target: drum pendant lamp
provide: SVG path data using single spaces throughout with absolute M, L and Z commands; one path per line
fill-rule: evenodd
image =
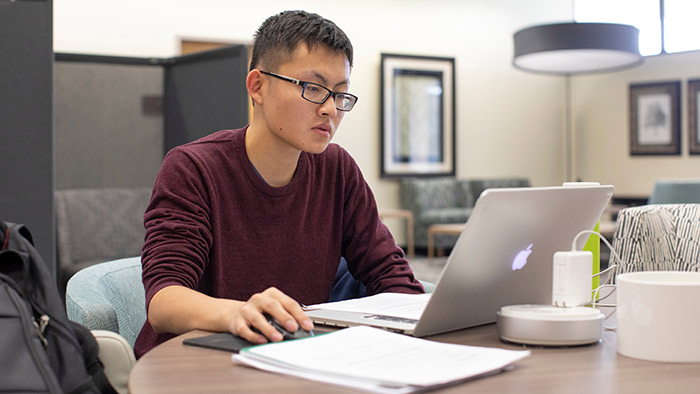
M 565 134 L 566 156 L 566 180 L 575 181 L 573 150 L 572 101 L 571 75 L 578 74 L 604 72 L 620 70 L 640 65 L 644 61 L 639 51 L 639 30 L 631 25 L 604 23 L 582 23 L 570 22 L 535 26 L 517 31 L 514 35 L 514 51 L 513 64 L 516 68 L 530 72 L 565 76 L 566 84 L 566 129 Z
M 551 74 L 569 74 L 592 73 L 617 70 L 632 67 L 642 63 L 643 59 L 639 52 L 639 29 L 629 25 L 605 23 L 577 23 L 574 22 L 533 26 L 514 33 L 514 54 L 513 63 L 516 68 L 526 71 Z

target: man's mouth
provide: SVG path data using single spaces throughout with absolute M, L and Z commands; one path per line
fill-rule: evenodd
M 330 134 L 332 129 L 331 129 L 330 125 L 322 124 L 315 126 L 313 129 L 317 131 L 326 133 Z

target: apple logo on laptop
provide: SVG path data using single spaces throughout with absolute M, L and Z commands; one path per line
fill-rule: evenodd
M 519 252 L 514 259 L 512 265 L 512 269 L 513 271 L 522 269 L 527 263 L 527 259 L 532 252 L 532 248 L 533 244 L 530 244 L 526 249 Z

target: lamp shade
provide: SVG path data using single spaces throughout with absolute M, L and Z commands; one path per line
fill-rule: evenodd
M 568 74 L 591 73 L 621 69 L 638 65 L 644 60 L 639 52 L 639 29 L 629 25 L 604 23 L 562 23 L 558 24 L 540 25 L 523 29 L 514 34 L 514 66 L 526 71 L 555 74 Z

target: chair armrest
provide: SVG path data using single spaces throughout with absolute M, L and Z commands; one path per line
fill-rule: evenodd
M 85 326 L 92 330 L 106 330 L 114 332 L 119 332 L 118 319 L 114 308 L 109 302 L 98 302 L 90 304 L 83 302 L 83 306 L 78 305 L 73 299 L 68 296 L 66 298 L 66 308 L 69 319 Z
M 104 294 L 97 285 L 99 277 L 91 272 L 83 271 L 75 275 L 68 283 L 65 302 L 67 314 L 70 320 L 80 323 L 90 329 L 107 330 L 115 332 L 119 332 L 118 322 L 116 312 L 112 304 L 105 298 Z
M 130 372 L 136 361 L 133 351 L 127 341 L 117 333 L 109 331 L 99 330 L 92 330 L 92 334 L 96 338 L 99 349 L 98 357 L 104 367 L 104 371 L 105 375 L 112 386 L 119 394 L 128 393 L 128 377 Z

